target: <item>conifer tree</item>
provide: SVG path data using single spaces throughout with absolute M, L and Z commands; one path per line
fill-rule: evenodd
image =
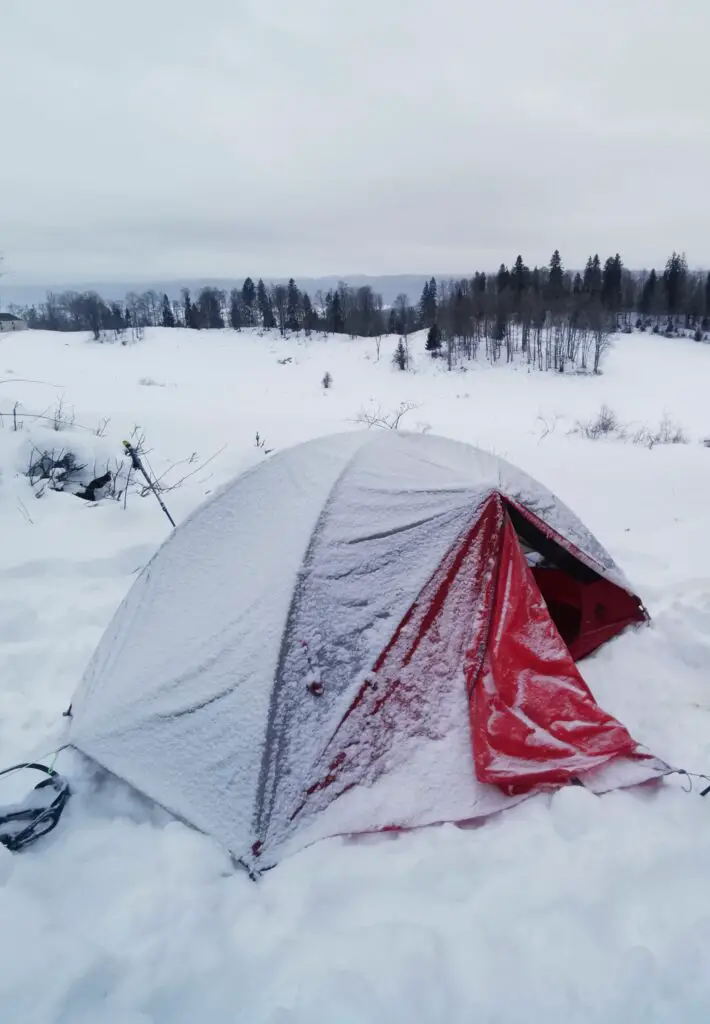
M 189 288 L 183 288 L 181 292 L 183 304 L 183 320 L 186 327 L 192 327 L 193 325 L 192 306 Z
M 618 253 L 614 256 L 607 259 L 604 267 L 601 290 L 601 299 L 604 306 L 611 312 L 617 312 L 621 309 L 622 297 L 623 265 L 620 257 Z
M 256 323 L 256 289 L 253 280 L 248 276 L 243 283 L 241 294 L 241 309 L 243 322 L 247 326 L 254 326 Z
M 257 287 L 257 303 L 260 317 L 263 328 L 268 330 L 273 329 L 276 325 L 271 299 L 262 279 L 259 279 Z
M 300 291 L 296 285 L 292 277 L 288 282 L 287 294 L 286 327 L 289 331 L 296 332 L 300 330 L 301 310 L 301 306 L 302 300 Z
M 438 288 L 436 279 L 432 277 L 429 281 L 425 283 L 422 293 L 418 309 L 420 326 L 424 328 L 430 328 L 435 322 L 437 317 L 438 299 Z
M 426 350 L 434 356 L 438 354 L 441 348 L 441 330 L 435 322 L 429 329 L 426 344 Z
M 602 289 L 602 272 L 600 259 L 598 254 L 596 254 L 588 259 L 585 267 L 583 280 L 584 290 L 587 294 L 593 297 L 598 297 Z
M 302 296 L 303 320 L 303 326 L 307 336 L 318 327 L 318 317 L 313 307 L 312 302 L 308 293 L 304 292 Z
M 236 288 L 230 291 L 229 320 L 230 326 L 235 330 L 240 330 L 244 323 L 246 318 L 244 315 L 245 308 L 242 300 L 243 292 Z
M 330 314 L 330 326 L 333 333 L 339 334 L 344 333 L 345 327 L 340 290 L 336 289 L 333 293 L 329 293 L 331 297 Z
M 510 285 L 511 275 L 505 264 L 501 264 L 496 277 L 496 290 L 499 295 L 506 290 Z
M 162 326 L 166 328 L 175 328 L 175 317 L 168 295 L 164 293 L 162 303 Z
M 555 250 L 551 258 L 549 266 L 548 285 L 548 295 L 551 300 L 557 300 L 563 297 L 564 291 L 564 270 L 559 250 Z
M 530 272 L 523 260 L 522 255 L 518 255 L 510 275 L 510 284 L 516 299 L 516 303 L 519 307 L 523 296 L 529 287 L 530 283 Z
M 670 316 L 675 316 L 680 310 L 681 304 L 684 297 L 687 274 L 687 265 L 685 256 L 673 252 L 672 256 L 668 259 L 663 279 L 666 298 L 667 311 Z

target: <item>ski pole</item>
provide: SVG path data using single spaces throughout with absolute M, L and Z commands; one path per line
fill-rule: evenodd
M 133 468 L 141 473 L 145 479 L 149 488 L 156 498 L 161 508 L 170 522 L 173 528 L 176 528 L 176 524 L 161 497 L 153 481 L 146 470 L 138 453 L 134 447 L 127 441 L 123 441 L 123 445 L 131 461 Z

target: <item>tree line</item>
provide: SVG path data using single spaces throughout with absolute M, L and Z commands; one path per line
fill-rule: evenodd
M 91 331 L 98 341 L 110 331 L 120 335 L 129 330 L 139 335 L 147 327 L 187 327 L 195 329 L 252 328 L 279 330 L 281 334 L 320 332 L 368 337 L 397 334 L 405 338 L 416 330 L 427 329 L 427 349 L 434 355 L 445 354 L 450 365 L 459 358 L 473 358 L 483 349 L 490 360 L 513 359 L 518 351 L 538 367 L 564 369 L 569 363 L 597 369 L 609 334 L 614 330 L 650 330 L 672 334 L 682 328 L 693 331 L 699 341 L 710 328 L 710 274 L 689 271 L 684 255 L 673 252 L 661 270 L 634 272 L 625 267 L 618 253 L 603 260 L 592 254 L 581 271 L 567 271 L 557 249 L 545 267 L 528 267 L 520 254 L 509 268 L 503 263 L 495 274 L 478 273 L 458 280 L 427 281 L 417 304 L 402 293 L 389 308 L 370 286 L 351 288 L 344 281 L 336 288 L 310 296 L 291 279 L 287 284 L 266 284 L 248 277 L 230 291 L 205 286 L 194 295 L 185 287 L 177 300 L 151 290 L 126 295 L 123 301 L 106 302 L 96 291 L 51 293 L 38 305 L 12 308 L 34 328 L 61 331 Z
M 385 310 L 382 297 L 367 286 L 354 289 L 343 282 L 335 289 L 317 292 L 313 298 L 291 279 L 287 284 L 266 285 L 261 278 L 256 283 L 248 276 L 241 286 L 228 291 L 212 287 L 203 287 L 194 295 L 185 287 L 177 300 L 150 289 L 142 293 L 128 293 L 122 301 L 107 302 L 97 291 L 48 293 L 44 302 L 35 305 L 10 307 L 32 328 L 59 331 L 91 331 L 98 341 L 104 332 L 133 330 L 159 326 L 167 328 L 184 327 L 195 329 L 251 328 L 278 329 L 282 335 L 300 332 L 344 333 L 353 336 L 377 336 L 414 326 L 406 295 L 398 298 L 398 308 L 406 308 L 411 320 L 403 323 L 393 310 Z
M 710 328 L 710 273 L 690 273 L 684 256 L 673 251 L 662 271 L 633 272 L 625 268 L 618 253 L 602 262 L 598 254 L 589 257 L 583 271 L 567 272 L 557 249 L 546 267 L 528 267 L 520 254 L 510 268 L 503 264 L 494 276 L 476 272 L 473 278 L 437 283 L 433 278 L 424 289 L 419 305 L 420 325 L 428 328 L 427 349 L 437 355 L 444 349 L 450 366 L 458 357 L 475 358 L 481 346 L 492 362 L 504 357 L 511 362 L 519 352 L 540 369 L 564 369 L 571 366 L 598 371 L 610 334 L 619 330 L 629 333 L 634 329 L 674 334 L 689 329 L 700 342 Z

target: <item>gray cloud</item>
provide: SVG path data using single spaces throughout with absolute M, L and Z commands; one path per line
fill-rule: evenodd
M 592 5 L 563 0 L 320 0 L 133 0 L 111 5 L 92 0 L 5 0 L 2 14 L 0 200 L 0 245 L 14 280 L 52 281 L 162 275 L 314 274 L 355 271 L 463 272 L 510 261 L 520 250 L 531 263 L 543 261 L 559 246 L 568 264 L 578 265 L 590 251 L 620 249 L 628 265 L 660 264 L 672 248 L 685 248 L 691 265 L 709 264 L 710 212 L 703 201 L 710 165 L 704 51 L 710 20 L 708 0 L 598 0 Z

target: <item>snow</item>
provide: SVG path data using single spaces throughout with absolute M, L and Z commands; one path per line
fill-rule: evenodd
M 710 928 L 710 807 L 697 793 L 685 794 L 682 780 L 596 797 L 579 787 L 527 801 L 471 830 L 444 826 L 393 837 L 323 841 L 287 859 L 255 885 L 210 841 L 110 779 L 98 777 L 76 755 L 62 753 L 56 766 L 71 777 L 76 791 L 56 832 L 18 856 L 0 850 L 0 1004 L 3 1019 L 30 1024 L 184 1024 L 201 1018 L 214 1024 L 437 1022 L 690 1022 L 707 1020 L 710 996 L 706 957 Z M 601 705 L 657 756 L 696 772 L 710 771 L 710 552 L 706 543 L 710 483 L 706 392 L 710 350 L 691 341 L 637 335 L 617 338 L 601 377 L 529 374 L 525 367 L 475 367 L 450 374 L 423 354 L 423 338 L 413 339 L 415 373 L 402 374 L 389 365 L 396 339 L 385 339 L 378 364 L 374 342 L 341 338 L 298 340 L 248 334 L 154 330 L 141 345 L 96 345 L 82 336 L 32 332 L 0 340 L 0 411 L 52 412 L 59 394 L 76 415 L 74 428 L 58 431 L 27 416 L 18 432 L 6 417 L 0 430 L 0 675 L 0 767 L 52 750 L 63 740 L 65 708 L 106 626 L 140 570 L 169 533 L 169 525 L 151 496 L 90 505 L 69 494 L 48 491 L 38 500 L 22 473 L 32 446 L 62 443 L 97 461 L 121 456 L 120 441 L 138 424 L 145 432 L 157 474 L 197 451 L 200 462 L 225 447 L 211 464 L 165 496 L 172 515 L 183 521 L 206 495 L 267 456 L 253 443 L 256 430 L 274 450 L 323 434 L 353 429 L 360 409 L 416 403 L 401 424 L 473 443 L 519 465 L 559 495 L 591 528 L 638 590 L 653 617 L 652 626 L 626 634 L 583 664 L 583 673 Z M 617 440 L 590 441 L 569 433 L 577 420 L 591 419 L 606 402 L 622 421 L 655 427 L 667 413 L 685 428 L 691 443 L 647 449 Z M 18 800 L 18 777 L 0 781 L 0 807 Z M 112 418 L 102 438 L 91 431 L 106 416 Z M 326 369 L 333 375 L 332 389 L 319 385 Z

